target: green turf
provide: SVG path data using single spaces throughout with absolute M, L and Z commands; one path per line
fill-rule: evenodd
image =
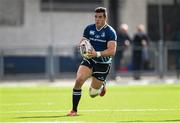
M 168 122 L 172 121 L 176 122 L 180 122 L 180 85 L 158 85 L 136 86 L 109 86 L 107 94 L 103 97 L 97 97 L 93 99 L 88 96 L 88 88 L 86 87 L 83 88 L 83 93 L 79 107 L 79 115 L 75 117 L 66 117 L 67 112 L 71 109 L 71 97 L 72 91 L 70 87 L 54 87 L 46 85 L 47 86 L 29 87 L 0 87 L 0 122 L 6 121 L 9 122 L 18 122 L 47 121 L 45 122 L 54 121 L 74 121 L 97 122 L 136 122 L 151 122 L 158 121 L 162 122 L 166 121 Z

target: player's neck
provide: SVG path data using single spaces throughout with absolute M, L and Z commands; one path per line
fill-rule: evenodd
M 105 23 L 101 26 L 96 26 L 96 30 L 99 31 L 107 25 L 107 23 Z

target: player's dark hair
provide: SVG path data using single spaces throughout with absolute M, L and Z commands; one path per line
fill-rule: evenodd
M 95 13 L 103 13 L 104 17 L 107 17 L 107 11 L 105 7 L 98 7 L 95 9 Z

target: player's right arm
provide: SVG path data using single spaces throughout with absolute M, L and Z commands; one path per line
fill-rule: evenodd
M 84 29 L 83 36 L 80 41 L 80 42 L 85 39 L 88 39 L 89 41 L 89 29 L 90 31 L 89 26 L 88 26 Z

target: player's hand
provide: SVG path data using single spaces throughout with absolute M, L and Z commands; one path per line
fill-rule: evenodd
M 97 55 L 95 50 L 94 49 L 89 51 L 88 52 L 88 57 L 91 58 L 96 57 L 96 55 Z

